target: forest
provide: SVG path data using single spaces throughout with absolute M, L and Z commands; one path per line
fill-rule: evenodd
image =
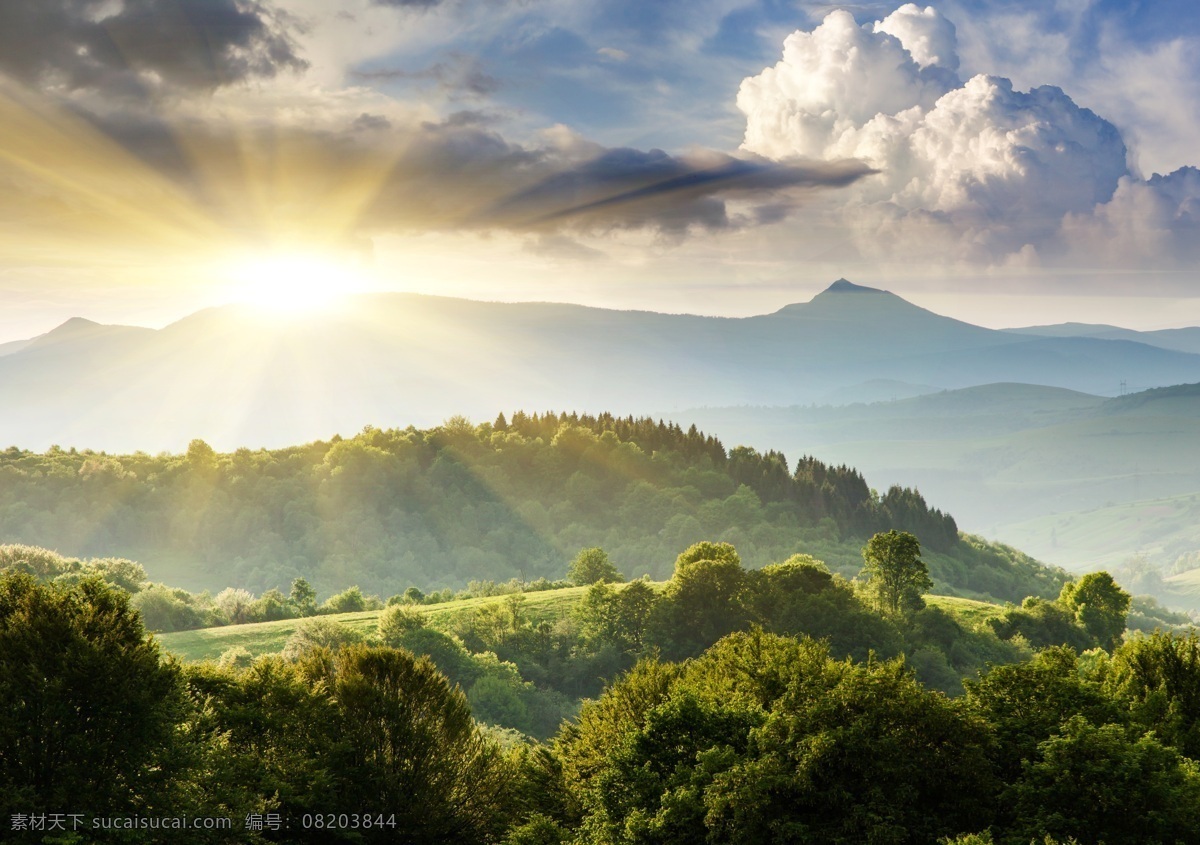
M 629 843 L 1018 843 L 1189 843 L 1200 820 L 1200 638 L 1190 632 L 1126 633 L 1131 598 L 1103 572 L 1066 583 L 1057 598 L 1010 605 L 989 624 L 972 628 L 925 596 L 931 585 L 916 536 L 892 530 L 875 534 L 862 549 L 863 577 L 851 583 L 807 554 L 749 570 L 729 543 L 701 542 L 678 554 L 668 583 L 624 582 L 602 549 L 582 550 L 568 573 L 587 590 L 562 624 L 535 623 L 523 613 L 521 593 L 496 598 L 450 635 L 425 624 L 415 593 L 388 606 L 366 639 L 325 616 L 308 617 L 278 655 L 224 654 L 220 660 L 186 664 L 165 655 L 122 589 L 95 572 L 47 579 L 10 564 L 0 576 L 0 810 L 17 842 L 162 842 L 163 832 L 134 825 L 227 818 L 226 830 L 187 829 L 194 842 Z
M 626 576 L 671 577 L 670 560 L 694 542 L 715 538 L 734 544 L 749 567 L 757 567 L 805 551 L 849 578 L 862 566 L 858 550 L 872 533 L 893 528 L 914 533 L 925 548 L 933 579 L 941 592 L 1016 601 L 1028 595 L 1055 597 L 1067 577 L 1014 550 L 971 537 L 961 538 L 952 517 L 928 505 L 918 492 L 896 486 L 880 495 L 853 469 L 803 457 L 793 465 L 780 453 L 726 447 L 698 430 L 646 418 L 517 412 L 477 426 L 460 417 L 429 430 L 366 429 L 354 437 L 282 449 L 218 453 L 201 440 L 193 441 L 184 455 L 117 455 L 55 448 L 41 454 L 12 448 L 0 453 L 0 537 L 9 543 L 55 549 L 67 557 L 126 558 L 141 562 L 154 581 L 194 591 L 239 587 L 256 592 L 283 589 L 302 577 L 325 597 L 357 584 L 366 594 L 393 595 L 408 589 L 462 589 L 470 580 L 558 580 L 579 548 L 603 547 Z
M 368 429 L 353 438 L 281 450 L 219 454 L 198 440 L 182 456 L 6 451 L 0 464 L 0 509 L 7 533 L 27 542 L 0 545 L 0 811 L 14 842 L 163 842 L 163 827 L 187 825 L 187 842 L 497 843 L 504 845 L 780 842 L 994 845 L 1187 842 L 1200 820 L 1200 644 L 1188 617 L 1127 593 L 1103 571 L 1074 580 L 1011 549 L 965 535 L 913 490 L 872 491 L 854 469 L 724 445 L 699 431 L 645 419 L 521 413 L 478 426 L 458 417 L 431 431 Z M 177 657 L 181 635 L 237 636 L 261 624 L 289 626 L 277 649 L 230 648 L 201 660 Z M 194 592 L 148 574 L 212 568 L 211 578 L 260 578 L 260 595 L 240 586 Z M 136 562 L 122 542 L 183 567 Z M 412 566 L 418 539 L 434 561 Z M 60 552 L 28 543 L 57 537 Z

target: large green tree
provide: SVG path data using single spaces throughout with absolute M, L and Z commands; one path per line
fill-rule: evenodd
M 1084 575 L 1077 581 L 1064 584 L 1058 602 L 1073 614 L 1078 622 L 1105 649 L 1111 651 L 1119 644 L 1126 629 L 1126 622 L 1131 596 L 1119 587 L 1109 573 L 1101 571 Z
M 7 820 L 10 813 L 67 812 L 111 816 L 169 809 L 173 793 L 173 742 L 185 713 L 180 668 L 162 658 L 157 643 L 148 638 L 127 594 L 111 587 L 97 577 L 70 586 L 41 584 L 28 574 L 0 575 L 0 815 Z
M 354 802 L 365 811 L 397 815 L 397 831 L 381 830 L 366 836 L 366 841 L 396 841 L 398 831 L 402 840 L 417 843 L 483 843 L 493 838 L 503 818 L 503 797 L 507 778 L 498 750 L 481 732 L 461 691 L 451 686 L 430 660 L 401 649 L 352 646 L 339 653 L 332 676 L 325 681 L 337 702 L 343 741 L 333 755 L 341 775 L 344 805 Z
M 855 843 L 929 843 L 940 837 L 988 826 L 996 785 L 983 749 L 987 742 L 986 726 L 942 696 L 923 689 L 901 662 L 857 664 L 832 660 L 824 644 L 754 632 L 733 634 L 681 668 L 646 661 L 584 709 L 577 727 L 565 732 L 561 746 L 567 779 L 585 809 L 580 841 L 591 843 Z
M 656 608 L 654 625 L 657 642 L 668 656 L 682 658 L 697 654 L 723 636 L 742 627 L 747 620 L 748 614 L 742 600 L 747 573 L 742 567 L 739 555 L 730 543 L 701 542 L 693 545 L 677 557 L 674 574 Z
M 881 610 L 887 614 L 898 615 L 917 610 L 924 606 L 922 594 L 933 587 L 926 564 L 920 558 L 921 548 L 917 537 L 910 533 L 892 530 L 872 536 L 862 551 L 865 573 L 868 577 L 868 586 Z
M 568 571 L 568 579 L 574 584 L 582 586 L 600 583 L 618 583 L 624 580 L 620 572 L 612 562 L 606 552 L 602 548 L 594 547 L 582 549 L 571 562 Z
M 1200 772 L 1195 763 L 1163 745 L 1152 735 L 1132 738 L 1124 727 L 1114 724 L 1098 726 L 1077 715 L 1038 747 L 1038 758 L 1026 765 L 1024 775 L 1007 794 L 1014 812 L 1013 835 L 1005 842 L 1020 845 L 1045 836 L 1072 837 L 1083 843 L 1104 843 L 1108 845 L 1143 845 L 1194 842 L 1200 826 Z

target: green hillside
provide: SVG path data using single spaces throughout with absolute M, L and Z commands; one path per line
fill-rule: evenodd
M 1136 555 L 1163 562 L 1174 561 L 1200 549 L 1200 494 L 1194 494 L 1138 501 L 1079 511 L 1049 515 L 1013 524 L 1006 529 L 1006 536 L 1016 545 L 1041 557 L 1055 557 L 1072 569 L 1116 567 Z
M 848 578 L 860 571 L 862 545 L 874 532 L 895 529 L 915 533 L 928 553 L 932 575 L 941 592 L 1016 601 L 1030 594 L 1055 596 L 1065 577 L 1004 548 L 960 539 L 955 521 L 908 488 L 873 491 L 857 470 L 809 458 L 725 445 L 696 429 L 648 419 L 519 413 L 477 426 L 460 417 L 431 430 L 365 430 L 354 438 L 320 441 L 286 449 L 218 453 L 196 440 L 185 455 L 118 455 L 57 449 L 38 454 L 15 449 L 0 452 L 0 540 L 55 549 L 70 557 L 125 557 L 139 560 L 152 580 L 195 591 L 242 587 L 258 593 L 305 578 L 324 596 L 354 584 L 384 598 L 411 587 L 460 589 L 473 580 L 556 580 L 579 548 L 603 547 L 627 577 L 668 578 L 678 550 L 707 539 L 733 543 L 751 569 L 801 552 L 814 555 Z
M 1180 556 L 1200 550 L 1186 500 L 1200 488 L 1200 387 L 1183 384 L 1109 399 L 1037 385 L 994 384 L 891 402 L 843 407 L 752 409 L 700 409 L 680 413 L 722 437 L 791 451 L 800 447 L 827 461 L 853 465 L 877 488 L 898 484 L 917 489 L 931 505 L 951 508 L 961 528 L 1015 545 L 1042 560 L 1080 571 L 1115 565 L 1140 552 L 1168 571 Z
M 280 652 L 288 639 L 302 623 L 302 619 L 280 620 L 165 633 L 156 635 L 165 650 L 185 661 L 215 660 L 231 648 L 245 648 L 253 657 Z M 524 594 L 523 610 L 533 624 L 545 621 L 554 622 L 569 615 L 586 591 L 587 587 L 570 587 Z M 504 597 L 478 597 L 431 605 L 416 605 L 412 609 L 424 616 L 429 627 L 446 632 L 454 631 L 455 625 L 483 607 L 501 607 L 504 602 Z M 376 610 L 329 615 L 320 617 L 352 629 L 366 636 L 375 633 L 381 611 Z
M 303 619 L 282 620 L 158 634 L 157 638 L 165 650 L 184 661 L 216 660 L 229 649 L 244 648 L 253 656 L 279 653 Z M 534 624 L 544 621 L 554 622 L 569 616 L 587 591 L 587 587 L 571 587 L 524 594 L 523 610 Z M 451 632 L 477 610 L 486 606 L 499 607 L 505 602 L 503 597 L 465 599 L 434 605 L 416 605 L 413 609 L 425 617 L 429 627 L 445 632 Z M 973 628 L 1003 614 L 1003 607 L 990 603 L 955 597 L 931 595 L 926 597 L 927 605 L 944 610 L 966 627 Z M 348 627 L 366 636 L 375 633 L 381 610 L 328 615 L 320 617 Z M 651 585 L 660 590 L 666 585 L 663 581 Z

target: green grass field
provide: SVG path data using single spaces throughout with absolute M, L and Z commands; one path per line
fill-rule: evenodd
M 964 598 L 934 595 L 929 595 L 925 597 L 928 606 L 940 608 L 953 616 L 966 628 L 973 629 L 984 623 L 989 619 L 999 617 L 1004 613 L 1005 607 L 996 604 Z
M 216 659 L 229 649 L 243 647 L 255 656 L 280 652 L 302 619 L 272 621 L 159 634 L 157 638 L 167 652 L 186 662 Z M 572 587 L 524 594 L 523 613 L 534 622 L 553 621 L 568 615 L 586 592 L 587 587 Z M 416 606 L 427 618 L 429 626 L 442 631 L 451 631 L 457 620 L 488 604 L 503 604 L 507 596 L 466 599 L 434 605 Z M 942 608 L 956 617 L 968 628 L 975 628 L 980 623 L 1003 612 L 1000 606 L 970 599 L 944 596 L 927 596 L 927 604 Z M 374 634 L 381 611 L 365 611 L 320 617 L 341 623 L 366 635 Z M 664 588 L 665 582 L 651 584 L 657 589 Z
M 228 649 L 244 646 L 253 656 L 281 652 L 288 638 L 303 620 L 290 619 L 270 622 L 244 624 L 160 634 L 158 638 L 165 650 L 185 661 L 197 661 L 217 658 Z M 586 591 L 587 587 L 571 587 L 562 589 L 524 594 L 523 613 L 536 624 L 545 620 L 553 621 L 568 614 Z M 451 630 L 458 619 L 485 605 L 503 603 L 508 596 L 472 598 L 432 605 L 418 605 L 414 608 L 424 614 L 430 627 L 445 631 Z M 323 616 L 367 635 L 375 633 L 381 611 L 365 611 Z

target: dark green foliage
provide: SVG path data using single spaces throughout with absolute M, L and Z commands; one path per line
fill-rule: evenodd
M 1019 608 L 1009 607 L 1001 618 L 989 620 L 989 624 L 1001 639 L 1009 640 L 1019 635 L 1032 646 L 1039 649 L 1054 646 L 1068 646 L 1078 650 L 1084 650 L 1094 645 L 1094 641 L 1088 632 L 1077 624 L 1073 614 L 1057 602 L 1028 597 Z
M 292 582 L 289 595 L 289 600 L 299 616 L 310 616 L 316 613 L 316 592 L 305 578 L 299 577 Z
M 866 606 L 849 583 L 808 554 L 748 572 L 729 543 L 700 542 L 677 556 L 674 579 L 660 595 L 647 581 L 592 585 L 571 619 L 535 623 L 525 595 L 489 581 L 473 588 L 494 596 L 460 624 L 461 639 L 427 628 L 425 617 L 408 603 L 392 604 L 381 617 L 378 647 L 327 617 L 304 619 L 283 660 L 231 649 L 219 663 L 181 669 L 162 660 L 126 596 L 94 576 L 73 584 L 59 579 L 62 557 L 22 551 L 24 565 L 45 571 L 0 577 L 0 811 L 25 812 L 44 805 L 102 807 L 102 813 L 220 815 L 368 812 L 397 817 L 396 829 L 199 832 L 188 841 L 487 843 L 554 845 L 597 843 L 988 843 L 1190 843 L 1199 820 L 1200 639 L 1172 632 L 1132 638 L 1108 654 L 1053 646 L 1022 662 L 993 666 L 955 700 L 928 688 L 957 692 L 958 678 L 984 663 L 1016 661 L 1027 647 L 1014 631 L 1008 643 L 937 604 L 885 617 Z M 214 604 L 230 614 L 296 612 L 292 598 L 228 590 Z M 1029 605 L 1001 621 L 1067 626 L 1092 644 L 1087 615 Z M 134 596 L 148 612 L 189 594 L 151 585 Z M 1076 607 L 1098 607 L 1105 592 L 1075 588 Z M 590 449 L 587 431 L 562 438 L 579 457 Z M 440 435 L 462 444 L 469 427 L 453 422 Z M 568 721 L 578 695 L 598 695 Z M 660 661 L 659 653 L 691 657 L 680 665 Z M 112 841 L 155 842 L 151 834 Z M 554 738 L 548 747 L 526 737 Z
M 830 573 L 823 563 L 807 555 L 794 555 L 780 564 L 774 564 L 749 573 L 745 602 L 748 617 L 769 632 L 788 635 L 805 635 L 826 641 L 834 655 L 840 657 L 851 656 L 863 661 L 872 653 L 887 656 L 898 655 L 902 646 L 901 633 L 894 625 L 869 608 L 861 601 L 848 581 Z
M 464 695 L 451 687 L 430 661 L 403 650 L 358 647 L 341 652 L 332 676 L 325 679 L 338 705 L 343 742 L 334 748 L 328 764 L 341 780 L 342 806 L 358 805 L 364 812 L 397 813 L 398 830 L 411 842 L 431 843 L 488 841 L 495 832 L 506 781 L 499 752 L 480 735 Z M 396 841 L 395 833 L 383 828 L 365 841 Z
M 566 734 L 562 751 L 569 772 L 574 772 L 586 812 L 582 833 L 586 842 L 872 842 L 923 843 L 969 826 L 987 826 L 992 777 L 981 748 L 986 740 L 983 724 L 960 714 L 944 698 L 924 691 L 899 663 L 857 665 L 832 661 L 823 646 L 756 633 L 731 635 L 680 673 L 666 672 L 655 663 L 641 666 L 582 714 L 578 728 Z
M 654 629 L 656 642 L 668 656 L 680 658 L 695 655 L 721 637 L 744 626 L 748 620 L 743 593 L 747 574 L 734 547 L 727 543 L 702 542 L 692 546 L 677 557 L 674 575 L 655 611 Z
M 634 581 L 618 589 L 603 583 L 593 585 L 576 608 L 574 616 L 579 625 L 579 633 L 584 647 L 593 653 L 605 647 L 611 647 L 623 653 L 636 653 L 642 648 L 653 609 L 659 597 L 645 581 Z
M 921 543 L 934 550 L 944 551 L 953 547 L 958 542 L 958 529 L 953 519 L 935 509 L 930 509 L 919 493 L 914 490 L 893 485 L 880 501 L 881 523 L 912 534 L 920 538 Z
M 286 842 L 347 842 L 480 843 L 493 841 L 506 822 L 501 800 L 511 778 L 499 751 L 477 728 L 464 695 L 450 685 L 430 661 L 403 650 L 355 646 L 333 655 L 314 653 L 297 663 L 265 658 L 240 673 L 203 666 L 191 671 L 188 682 L 196 708 L 192 733 L 210 744 L 207 778 L 197 780 L 207 802 L 244 814 L 248 808 L 278 812 L 296 821 L 304 814 L 355 812 L 396 816 L 396 826 L 353 831 L 291 829 L 274 837 Z
M 172 803 L 172 758 L 176 726 L 184 711 L 179 667 L 162 661 L 156 644 L 146 638 L 142 624 L 127 595 L 92 577 L 70 587 L 41 584 L 28 574 L 0 575 L 0 814 L 7 821 L 12 812 L 75 812 L 109 816 L 171 809 Z
M 1008 641 L 1018 635 L 1035 648 L 1064 645 L 1082 650 L 1099 645 L 1109 651 L 1116 647 L 1125 631 L 1130 598 L 1105 571 L 1083 575 L 1078 582 L 1065 582 L 1057 600 L 1052 602 L 1034 597 L 1027 597 L 1020 608 L 1009 608 L 1001 618 L 989 620 L 990 624 L 999 637 Z
M 295 664 L 276 658 L 259 659 L 242 671 L 205 665 L 188 668 L 188 690 L 194 706 L 190 732 L 205 751 L 202 769 L 194 774 L 199 798 L 213 809 L 227 809 L 230 816 L 250 812 L 277 812 L 296 819 L 305 813 L 339 813 L 338 776 L 328 765 L 328 757 L 338 740 L 338 711 L 334 700 L 302 674 Z M 327 831 L 291 831 L 294 841 L 309 843 L 335 841 Z
M 994 753 L 998 769 L 1009 781 L 1019 776 L 1022 762 L 1036 759 L 1038 746 L 1052 736 L 1062 724 L 1079 715 L 1099 725 L 1119 718 L 1119 710 L 1096 681 L 1084 677 L 1079 670 L 1076 653 L 1071 648 L 1055 647 L 1045 650 L 1027 662 L 993 668 L 976 681 L 967 681 L 965 703 L 968 709 L 991 725 L 997 740 Z
M 1181 757 L 1177 751 L 1165 747 L 1151 735 L 1134 738 L 1119 724 L 1096 726 L 1081 716 L 1067 720 L 1060 731 L 1039 745 L 1037 759 L 1026 764 L 1023 775 L 1006 796 L 1012 804 L 1015 819 L 1008 843 L 1019 845 L 1045 835 L 1076 838 L 1080 843 L 1104 843 L 1108 845 L 1169 845 L 1194 841 L 1200 826 L 1200 772 L 1194 762 Z
M 1121 646 L 1113 656 L 1105 678 L 1105 686 L 1116 699 L 1127 708 L 1133 721 L 1144 729 L 1154 731 L 1157 737 L 1194 760 L 1200 761 L 1200 639 L 1194 631 L 1187 634 L 1156 633 L 1146 637 L 1135 637 Z

